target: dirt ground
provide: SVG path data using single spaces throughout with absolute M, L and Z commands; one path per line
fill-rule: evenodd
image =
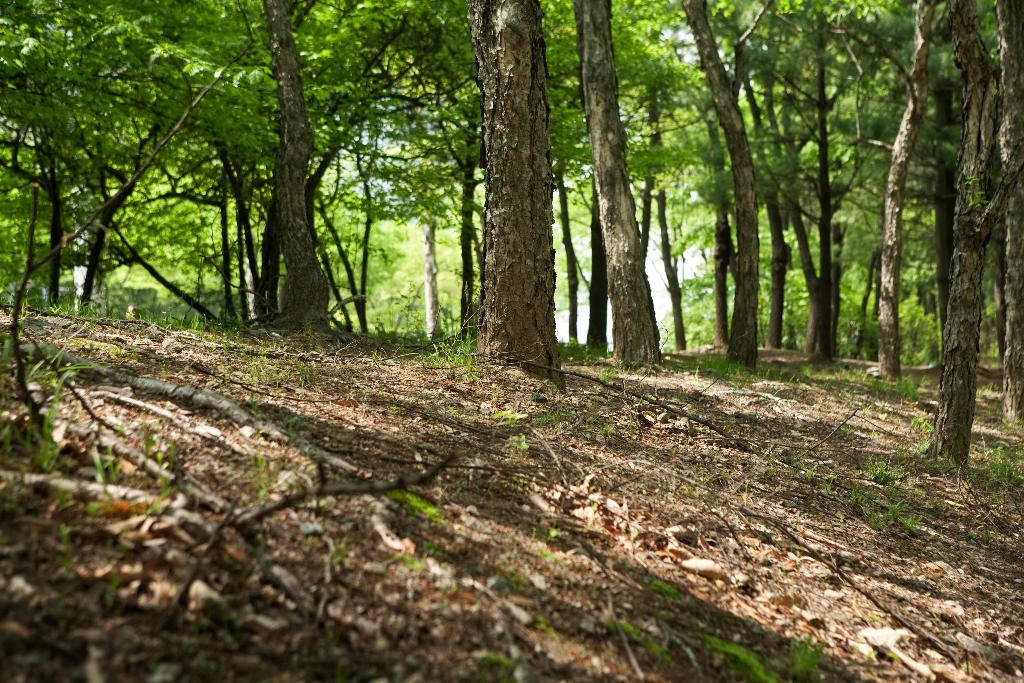
M 913 370 L 898 384 L 873 379 L 860 361 L 813 367 L 795 352 L 765 352 L 754 374 L 710 354 L 673 354 L 657 372 L 627 373 L 604 361 L 568 361 L 564 393 L 513 368 L 487 364 L 453 343 L 421 347 L 246 332 L 166 329 L 147 322 L 36 317 L 26 321 L 26 340 L 62 348 L 72 355 L 55 362 L 52 347 L 40 347 L 31 357 L 32 386 L 52 409 L 40 436 L 31 429 L 7 373 L 0 380 L 0 681 L 34 681 L 748 681 L 1019 680 L 1024 674 L 1023 432 L 999 423 L 997 378 L 982 371 L 971 467 L 960 471 L 928 457 L 926 448 L 937 381 L 934 371 Z

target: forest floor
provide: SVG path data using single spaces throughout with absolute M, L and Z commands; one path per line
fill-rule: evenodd
M 999 424 L 996 375 L 982 371 L 972 465 L 961 472 L 925 454 L 937 378 L 923 369 L 897 384 L 872 379 L 859 361 L 813 367 L 797 352 L 766 352 L 753 374 L 706 353 L 673 354 L 656 373 L 632 374 L 603 361 L 568 361 L 565 393 L 511 368 L 486 364 L 452 345 L 415 347 L 247 332 L 166 329 L 147 322 L 35 317 L 25 321 L 34 390 L 57 407 L 40 432 L 31 430 L 7 372 L 0 380 L 0 681 L 589 681 L 744 681 L 1013 680 L 1024 675 L 1023 431 Z

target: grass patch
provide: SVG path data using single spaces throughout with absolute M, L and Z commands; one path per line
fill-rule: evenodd
M 613 629 L 620 630 L 631 641 L 666 664 L 670 663 L 674 660 L 669 650 L 653 640 L 638 628 L 626 621 L 618 620 L 620 621 L 610 621 L 607 625 L 609 629 Z
M 682 601 L 682 594 L 678 589 L 671 585 L 658 579 L 655 579 L 650 582 L 650 587 L 652 591 L 673 601 Z
M 402 490 L 396 490 L 388 493 L 387 497 L 401 504 L 408 513 L 413 516 L 421 516 L 439 524 L 443 524 L 445 520 L 438 508 L 428 501 L 414 493 Z
M 701 634 L 701 638 L 711 650 L 721 655 L 730 666 L 745 677 L 749 681 L 756 683 L 780 683 L 780 679 L 764 663 L 758 654 L 738 643 L 723 640 L 709 634 Z

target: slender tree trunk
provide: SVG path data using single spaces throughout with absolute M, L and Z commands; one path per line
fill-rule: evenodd
M 843 266 L 842 253 L 845 234 L 845 230 L 838 222 L 833 221 L 832 233 L 833 251 L 830 300 L 830 319 L 829 334 L 833 351 L 833 355 L 837 355 L 838 330 L 841 308 L 841 284 L 843 273 Z
M 555 177 L 559 198 L 560 218 L 562 234 L 562 241 L 566 259 L 566 268 L 569 309 L 568 332 L 570 341 L 578 342 L 578 283 L 577 262 L 572 241 L 568 199 L 563 175 L 559 172 Z
M 719 203 L 716 207 L 716 219 L 714 231 L 715 239 L 714 297 L 715 303 L 714 343 L 716 348 L 723 349 L 727 347 L 729 336 L 728 313 L 728 276 L 733 255 L 730 226 L 726 207 Z
M 995 226 L 992 239 L 993 263 L 993 303 L 995 311 L 995 320 L 997 351 L 1000 363 L 1004 361 L 1006 346 L 1006 297 L 1006 277 L 1007 269 L 1006 246 L 1006 233 L 1005 224 Z
M 589 311 L 587 339 L 587 345 L 596 348 L 605 349 L 607 345 L 607 325 L 608 291 L 607 265 L 596 190 L 592 191 L 590 235 L 591 239 L 591 262 L 592 266 L 588 299 Z
M 51 167 L 46 176 L 45 188 L 49 200 L 51 212 L 49 229 L 49 246 L 51 250 L 59 246 L 64 235 L 63 224 L 63 204 L 60 184 L 57 178 L 56 170 Z M 50 263 L 48 286 L 48 302 L 52 306 L 57 304 L 60 292 L 60 279 L 62 267 L 62 255 L 59 250 Z
M 661 361 L 659 336 L 640 238 L 626 160 L 626 136 L 619 114 L 617 77 L 614 64 L 611 34 L 611 0 L 574 0 L 582 85 L 589 138 L 591 145 L 599 208 L 608 268 L 608 292 L 611 302 L 614 358 L 627 365 L 655 365 Z
M 437 267 L 435 251 L 435 228 L 432 222 L 428 221 L 423 223 L 424 267 L 424 293 L 425 315 L 425 329 L 428 339 L 433 340 L 438 336 L 439 328 L 439 309 L 437 279 Z
M 114 231 L 128 252 L 132 263 L 137 263 L 159 283 L 175 296 L 192 308 L 209 321 L 216 321 L 217 317 L 213 312 L 194 297 L 158 272 L 154 266 L 144 259 L 124 237 L 120 232 Z
M 478 351 L 483 355 L 524 362 L 523 370 L 565 386 L 561 373 L 546 369 L 560 366 L 554 319 L 555 274 L 552 235 L 552 192 L 546 59 L 539 0 L 468 0 L 469 20 L 478 70 L 477 78 L 482 100 L 486 188 L 483 275 Z
M 671 243 L 667 218 L 666 195 L 665 190 L 660 190 L 656 196 L 657 214 L 660 233 L 660 250 L 672 307 L 675 349 L 681 351 L 686 349 L 686 340 L 681 301 L 681 290 L 676 261 L 672 254 Z
M 351 300 L 354 306 L 360 299 L 359 288 L 351 262 L 337 229 L 327 213 L 326 209 L 321 202 L 318 207 L 323 223 L 327 227 L 344 268 L 351 296 Z M 351 329 L 351 323 L 346 305 L 342 303 L 342 309 L 347 328 Z M 360 310 L 356 305 L 357 319 Z M 343 301 L 339 292 L 338 301 Z M 361 328 L 361 332 L 365 334 L 365 330 Z
M 103 253 L 105 248 L 107 231 L 113 226 L 114 217 L 130 196 L 135 186 L 131 186 L 126 193 L 117 195 L 117 200 L 105 205 L 98 220 L 103 229 L 95 230 L 95 236 L 87 257 L 86 272 L 81 299 L 83 303 L 91 302 L 95 287 L 99 279 L 99 275 Z M 101 170 L 100 177 L 101 193 L 105 203 L 111 199 L 107 189 L 106 173 Z
M 828 118 L 831 105 L 826 93 L 826 54 L 827 47 L 826 24 L 824 16 L 820 14 L 819 25 L 819 49 L 816 59 L 816 103 L 817 123 L 819 219 L 818 223 L 819 249 L 817 297 L 818 304 L 815 343 L 812 353 L 817 359 L 831 361 L 835 355 L 835 341 L 832 337 L 832 228 L 833 210 L 830 165 Z
M 232 268 L 232 256 L 229 238 L 228 226 L 229 222 L 228 213 L 227 198 L 226 193 L 221 199 L 218 206 L 220 217 L 221 259 L 221 276 L 224 299 L 222 317 L 227 320 L 237 320 L 237 315 L 234 305 L 234 299 L 231 282 Z
M 813 261 L 808 236 L 801 212 L 799 207 L 791 203 L 789 210 L 790 217 L 797 240 L 799 256 L 808 294 L 808 320 L 804 348 L 805 353 L 813 355 L 818 347 L 818 336 L 820 329 L 819 321 L 822 315 L 820 306 L 819 289 L 821 285 Z
M 944 334 L 949 299 L 953 246 L 953 232 L 956 196 L 956 168 L 939 144 L 936 148 L 936 157 L 937 171 L 935 183 L 934 211 L 935 217 L 936 273 L 940 322 Z M 935 92 L 936 105 L 936 121 L 939 137 L 950 134 L 956 122 L 953 111 L 953 85 L 944 82 Z M 943 349 L 946 342 L 943 338 Z
M 753 369 L 757 360 L 757 317 L 759 278 L 759 255 L 758 212 L 753 160 L 742 116 L 738 105 L 736 92 L 727 75 L 708 22 L 705 0 L 683 0 L 683 6 L 694 37 L 705 76 L 709 85 L 719 124 L 723 131 L 731 162 L 735 205 L 735 216 L 737 235 L 737 272 L 735 278 L 735 293 L 728 356 Z
M 864 295 L 861 300 L 860 311 L 859 325 L 854 356 L 860 358 L 867 332 L 867 320 L 868 308 L 875 279 L 876 269 L 880 266 L 881 252 L 881 248 L 874 251 L 869 262 Z
M 460 308 L 460 335 L 468 334 L 474 314 L 473 307 L 475 287 L 475 273 L 473 255 L 473 242 L 475 233 L 474 218 L 475 191 L 477 183 L 476 176 L 477 160 L 476 155 L 467 154 L 461 163 L 462 175 L 462 190 L 460 212 L 461 221 L 459 237 L 461 264 Z
M 1005 215 L 1006 297 L 1006 323 L 1005 328 L 1006 350 L 1003 360 L 1003 418 L 1010 423 L 1024 422 L 1024 182 L 1018 177 L 1007 199 Z M 1001 151 L 1004 174 L 1012 174 L 1014 163 L 1021 164 L 1021 145 L 1024 140 L 1024 4 L 1018 0 L 996 3 L 1003 103 L 1000 131 Z
M 307 115 L 297 51 L 292 34 L 290 6 L 286 0 L 264 0 L 264 13 L 269 36 L 272 70 L 276 83 L 279 108 L 279 147 L 274 179 L 272 210 L 276 213 L 275 231 L 287 269 L 281 310 L 273 322 L 283 328 L 325 327 L 327 323 L 328 284 L 317 259 L 315 245 L 311 238 L 306 211 L 305 184 L 313 143 Z
M 901 345 L 899 326 L 900 278 L 902 243 L 902 217 L 906 183 L 911 156 L 927 106 L 927 64 L 931 37 L 935 0 L 916 0 L 915 43 L 911 69 L 908 79 L 908 99 L 893 147 L 890 168 L 884 196 L 883 223 L 883 243 L 881 255 L 881 280 L 879 328 L 879 371 L 882 378 L 897 379 L 901 373 L 900 359 Z
M 640 253 L 645 262 L 648 251 L 652 224 L 653 193 L 654 191 L 654 179 L 648 175 L 644 180 L 641 197 L 640 243 Z
M 949 303 L 944 335 L 945 348 L 935 425 L 932 436 L 931 451 L 934 457 L 947 457 L 961 465 L 967 463 L 975 408 L 979 330 L 982 307 L 982 277 L 985 247 L 991 232 L 991 223 L 984 220 L 989 187 L 989 171 L 996 141 L 998 90 L 997 74 L 981 37 L 975 0 L 950 0 L 950 15 L 956 60 L 964 80 L 963 124 L 958 160 L 958 191 L 955 214 L 953 264 Z

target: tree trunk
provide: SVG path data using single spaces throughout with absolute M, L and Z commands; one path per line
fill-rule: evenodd
M 995 311 L 995 326 L 998 358 L 1001 364 L 1005 358 L 1006 338 L 1006 275 L 1007 269 L 1005 220 L 1003 225 L 998 225 L 994 228 L 992 241 L 993 259 L 993 303 Z
M 879 268 L 881 256 L 881 248 L 874 251 L 869 262 L 865 291 L 861 301 L 860 310 L 859 328 L 856 343 L 854 357 L 861 357 L 867 328 L 867 318 L 868 308 L 875 279 L 876 269 Z
M 276 83 L 279 108 L 279 146 L 274 178 L 272 209 L 275 213 L 275 236 L 279 241 L 287 270 L 280 311 L 273 322 L 281 327 L 295 329 L 307 326 L 325 327 L 327 323 L 328 284 L 316 256 L 316 249 L 310 234 L 306 211 L 305 184 L 313 143 L 307 115 L 297 51 L 292 35 L 289 3 L 284 0 L 264 0 L 264 13 L 269 36 L 272 71 Z
M 808 319 L 804 350 L 808 355 L 813 355 L 818 347 L 819 321 L 821 317 L 819 294 L 820 284 L 811 253 L 808 236 L 801 212 L 799 207 L 791 203 L 789 209 L 790 217 L 797 240 L 799 257 L 808 295 Z
M 734 193 L 737 240 L 737 268 L 732 321 L 728 349 L 728 357 L 751 368 L 755 367 L 757 359 L 757 326 L 759 250 L 758 217 L 755 179 L 752 156 L 743 120 L 736 97 L 736 93 L 726 73 L 708 22 L 705 0 L 683 0 L 683 6 L 694 37 L 704 73 L 709 85 L 719 124 L 724 134 L 731 162 Z
M 474 196 L 477 183 L 476 178 L 477 159 L 475 155 L 467 154 L 461 163 L 462 173 L 462 190 L 460 212 L 461 221 L 459 239 L 461 263 L 460 308 L 460 335 L 467 334 L 472 323 L 474 313 L 473 308 L 475 285 L 473 250 L 472 246 L 475 232 L 474 221 Z
M 607 265 L 600 219 L 596 189 L 592 193 L 590 237 L 591 237 L 591 262 L 592 266 L 588 299 L 589 311 L 587 345 L 596 348 L 607 349 L 607 325 L 608 291 Z
M 666 208 L 666 194 L 664 190 L 660 190 L 656 196 L 657 214 L 660 233 L 660 250 L 672 307 L 675 347 L 676 351 L 686 350 L 686 341 L 681 302 L 681 290 L 676 261 L 672 254 Z
M 715 239 L 714 297 L 715 301 L 715 311 L 714 344 L 716 348 L 723 349 L 727 347 L 729 337 L 728 312 L 728 275 L 733 254 L 731 238 L 731 231 L 726 206 L 717 203 L 716 210 L 716 219 L 714 231 Z
M 577 262 L 572 241 L 568 199 L 563 175 L 559 172 L 555 178 L 559 197 L 560 217 L 563 247 L 566 259 L 566 268 L 569 308 L 568 333 L 570 341 L 574 343 L 578 341 L 578 283 Z
M 818 284 L 817 291 L 817 327 L 812 355 L 817 359 L 831 361 L 835 355 L 835 341 L 832 337 L 832 225 L 833 211 L 830 173 L 828 116 L 831 105 L 826 93 L 826 58 L 827 42 L 825 18 L 822 14 L 819 20 L 819 49 L 816 58 L 816 93 L 818 172 L 817 182 L 819 206 L 818 232 L 819 238 Z
M 829 335 L 833 351 L 833 356 L 837 355 L 838 328 L 841 308 L 841 285 L 843 270 L 842 251 L 845 234 L 845 230 L 838 222 L 833 221 L 832 233 L 833 255 L 831 277 L 830 308 L 830 317 Z
M 954 164 L 948 159 L 941 146 L 937 146 L 936 155 L 937 170 L 935 186 L 934 208 L 935 218 L 936 274 L 939 303 L 940 325 L 944 333 L 949 299 L 951 263 L 953 248 L 953 233 L 956 193 L 956 169 Z M 936 89 L 936 122 L 938 129 L 938 135 L 942 137 L 952 132 L 951 128 L 956 124 L 953 111 L 953 88 L 951 84 L 945 83 Z M 943 349 L 946 344 L 943 338 Z
M 641 197 L 640 242 L 640 252 L 641 256 L 645 262 L 648 251 L 652 224 L 653 192 L 654 182 L 653 177 L 647 176 L 644 180 Z
M 546 59 L 539 0 L 468 0 L 468 11 L 482 101 L 486 190 L 484 232 L 484 265 L 478 350 L 482 355 L 523 362 L 523 370 L 564 386 L 564 378 L 556 371 L 545 369 L 560 367 L 554 320 L 554 255 L 552 239 L 552 192 Z
M 771 236 L 772 257 L 771 262 L 771 299 L 769 317 L 769 325 L 766 346 L 771 349 L 780 349 L 782 345 L 785 299 L 785 283 L 790 261 L 790 251 L 785 239 L 785 231 L 781 208 L 777 196 L 771 195 L 766 200 L 766 212 L 768 217 Z
M 619 115 L 617 78 L 613 59 L 610 0 L 574 0 L 582 85 L 589 139 L 591 146 L 601 224 L 608 267 L 608 292 L 612 307 L 613 346 L 615 358 L 626 365 L 655 365 L 661 361 L 659 337 L 650 288 L 646 273 L 626 159 L 626 135 Z
M 105 204 L 97 222 L 102 228 L 95 230 L 95 236 L 87 257 L 86 272 L 81 299 L 83 303 L 90 303 L 99 278 L 102 256 L 105 248 L 107 231 L 112 227 L 114 217 L 130 196 L 135 186 L 129 187 L 128 191 L 117 195 L 117 200 L 106 204 L 111 198 L 107 188 L 107 173 L 101 170 L 100 175 L 100 188 Z
M 49 237 L 49 249 L 51 250 L 59 246 L 64 236 L 63 225 L 63 205 L 60 186 L 55 170 L 51 167 L 46 175 L 45 188 L 50 204 L 51 211 Z M 48 286 L 48 302 L 52 307 L 58 303 L 60 290 L 60 279 L 62 267 L 62 255 L 59 250 L 50 262 Z
M 963 126 L 958 157 L 958 171 L 950 297 L 944 335 L 945 348 L 937 411 L 930 452 L 935 457 L 948 457 L 960 466 L 967 463 L 975 408 L 979 330 L 982 307 L 982 279 L 985 246 L 991 234 L 991 223 L 984 220 L 989 187 L 989 171 L 996 141 L 998 92 L 997 74 L 981 38 L 975 0 L 950 0 L 950 14 L 956 60 L 964 80 Z
M 1006 299 L 1006 352 L 1003 359 L 1003 418 L 1010 423 L 1024 422 L 1024 183 L 1018 178 L 1007 199 L 1005 215 L 1005 252 L 1007 265 L 1005 285 Z M 1021 164 L 1020 146 L 1024 137 L 1024 4 L 1017 2 L 997 2 L 997 18 L 1003 104 L 1000 132 L 1002 159 L 1004 174 L 1012 172 L 1014 162 Z
M 360 263 L 357 298 L 354 303 L 361 333 L 368 334 L 367 293 L 369 250 L 371 234 L 374 222 L 374 200 L 370 180 L 369 169 L 364 166 L 361 155 L 356 153 L 356 162 L 358 173 L 361 179 L 363 194 L 363 205 L 364 219 L 363 232 L 360 244 Z
M 908 82 L 908 99 L 893 147 L 889 172 L 884 195 L 883 222 L 883 243 L 881 255 L 881 281 L 879 327 L 879 366 L 880 376 L 887 379 L 897 379 L 901 373 L 900 359 L 901 347 L 899 319 L 902 237 L 902 216 L 906 183 L 911 156 L 927 107 L 927 67 L 935 0 L 916 0 L 915 44 Z
M 439 309 L 437 279 L 437 268 L 435 252 L 435 229 L 434 224 L 428 221 L 423 223 L 424 267 L 424 293 L 425 315 L 425 329 L 428 339 L 436 340 L 439 330 Z
M 229 239 L 228 225 L 229 221 L 228 214 L 227 198 L 224 194 L 219 203 L 221 250 L 221 276 L 224 300 L 223 305 L 222 318 L 229 321 L 238 319 L 234 304 L 234 299 L 231 282 L 232 270 L 232 256 Z

